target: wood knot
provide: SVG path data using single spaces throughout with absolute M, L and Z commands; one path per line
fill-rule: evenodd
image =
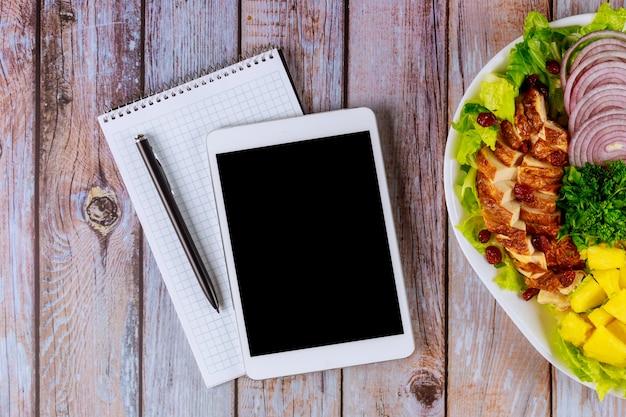
M 117 223 L 120 217 L 120 209 L 115 195 L 112 191 L 103 189 L 97 186 L 90 190 L 86 201 L 85 208 L 86 219 L 93 228 L 98 231 L 105 237 Z
M 66 80 L 61 80 L 58 84 L 57 90 L 57 94 L 56 99 L 57 99 L 57 103 L 62 105 L 71 103 L 73 99 L 72 89 L 70 85 Z
M 427 408 L 432 408 L 434 404 L 442 398 L 443 390 L 443 381 L 430 371 L 426 370 L 419 370 L 411 379 L 409 386 L 410 391 L 421 405 Z
M 58 2 L 59 14 L 60 19 L 62 23 L 70 23 L 76 20 L 74 11 L 70 1 L 63 0 Z

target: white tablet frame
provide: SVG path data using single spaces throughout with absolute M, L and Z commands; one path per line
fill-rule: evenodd
M 375 115 L 369 108 L 344 109 L 240 126 L 223 128 L 211 132 L 206 139 L 209 162 L 230 283 L 247 376 L 255 379 L 263 379 L 403 358 L 409 356 L 415 349 L 410 314 L 389 195 L 379 135 Z M 229 226 L 226 217 L 217 160 L 217 154 L 247 149 L 316 139 L 369 130 L 389 246 L 403 331 L 402 334 L 371 339 L 257 356 L 250 355 L 230 239 Z

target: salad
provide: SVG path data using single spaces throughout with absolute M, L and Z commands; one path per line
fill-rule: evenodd
M 458 120 L 451 125 L 461 137 L 454 152 L 459 165 L 459 174 L 455 184 L 456 195 L 466 214 L 456 227 L 470 243 L 497 271 L 495 280 L 502 289 L 518 292 L 524 300 L 545 305 L 558 322 L 553 344 L 560 357 L 581 381 L 594 383 L 600 399 L 612 389 L 626 396 L 626 163 L 626 108 L 626 8 L 614 9 L 604 2 L 589 25 L 554 28 L 539 12 L 530 12 L 525 22 L 523 40 L 512 48 L 505 72 L 490 74 L 481 82 L 479 95 L 463 104 Z M 608 86 L 598 86 L 598 79 L 607 80 Z M 615 74 L 624 74 L 623 81 Z

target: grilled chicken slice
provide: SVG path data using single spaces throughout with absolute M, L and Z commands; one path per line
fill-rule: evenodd
M 529 139 L 527 134 L 524 138 L 511 122 L 507 120 L 503 120 L 500 124 L 500 137 L 507 145 L 513 149 L 518 150 L 522 149 Z M 522 112 L 521 117 L 525 118 Z
M 560 224 L 551 224 L 547 225 L 535 223 L 525 223 L 527 233 L 532 236 L 545 236 L 554 239 L 558 238 L 558 233 L 560 228 Z
M 515 258 L 513 262 L 516 268 L 524 277 L 536 280 L 547 271 L 547 265 L 546 267 L 545 257 L 543 257 L 543 265 L 538 263 L 530 262 L 521 262 Z
M 515 182 L 512 180 L 504 180 L 496 182 L 492 182 L 483 171 L 478 171 L 476 175 L 476 185 L 479 195 L 488 195 L 498 202 L 504 203 L 515 199 L 514 190 Z
M 540 304 L 551 304 L 555 306 L 559 311 L 566 311 L 570 308 L 570 304 L 569 300 L 565 295 L 560 292 L 560 288 L 557 288 L 557 290 L 549 291 L 545 290 L 541 290 L 537 296 L 537 302 Z
M 539 210 L 546 213 L 554 213 L 557 209 L 556 203 L 559 196 L 553 193 L 546 193 L 541 191 L 537 191 L 533 190 L 532 197 L 525 200 L 524 202 L 526 206 Z
M 548 120 L 546 107 L 545 98 L 537 88 L 531 88 L 524 94 L 520 95 L 523 110 L 528 126 L 531 142 L 535 141 L 543 127 L 545 122 Z
M 517 177 L 517 172 L 518 168 L 514 166 L 510 167 L 505 165 L 494 153 L 488 146 L 483 146 L 478 153 L 476 160 L 479 172 L 482 172 L 490 181 L 495 182 L 506 180 L 515 180 Z
M 524 255 L 529 256 L 535 253 L 535 249 L 532 244 L 529 236 L 524 233 L 522 237 L 522 234 L 510 236 L 499 234 L 495 236 L 496 240 L 510 252 L 514 253 L 518 255 Z
M 547 213 L 544 211 L 533 208 L 525 204 L 521 204 L 520 207 L 519 218 L 527 223 L 530 223 L 548 226 L 552 225 L 556 226 L 560 225 L 561 221 L 561 214 L 559 210 L 552 212 Z
M 500 202 L 489 195 L 479 194 L 479 200 L 483 208 L 483 212 L 487 213 L 491 216 L 498 219 L 500 223 L 510 226 L 516 225 L 520 218 L 521 205 L 518 200 L 513 200 L 504 202 Z
M 543 127 L 544 133 L 544 138 L 548 145 L 552 147 L 553 149 L 562 151 L 567 153 L 569 144 L 569 135 L 568 131 L 563 128 L 555 122 L 550 120 L 546 120 Z
M 546 272 L 534 278 L 526 277 L 525 278 L 526 285 L 530 288 L 535 288 L 551 292 L 559 289 L 559 287 L 562 287 L 559 277 L 554 271 L 548 269 Z
M 514 129 L 522 140 L 523 142 L 530 141 L 531 137 L 531 127 L 529 122 L 525 114 L 524 106 L 519 100 L 516 104 L 516 109 L 514 117 Z
M 497 139 L 496 142 L 494 152 L 495 156 L 506 166 L 511 167 L 519 165 L 521 161 L 525 154 L 511 147 L 501 139 Z
M 585 265 L 584 260 L 581 260 L 577 247 L 570 237 L 566 237 L 558 240 L 554 239 L 549 241 L 549 248 L 545 251 L 547 266 L 549 269 L 553 269 L 559 271 L 570 269 L 583 269 Z
M 528 255 L 524 255 L 514 252 L 510 253 L 513 258 L 514 265 L 519 269 L 526 265 L 536 265 L 537 267 L 533 266 L 529 266 L 535 273 L 539 273 L 539 269 L 535 270 L 534 268 L 541 268 L 544 272 L 547 271 L 547 262 L 544 253 L 540 251 L 536 250 L 532 254 Z
M 530 154 L 537 159 L 548 162 L 555 166 L 562 166 L 566 165 L 568 160 L 568 156 L 567 152 L 555 148 L 549 145 L 547 141 L 543 139 L 538 139 L 534 144 L 530 150 Z
M 521 184 L 527 185 L 534 190 L 548 194 L 552 194 L 556 195 L 562 184 L 562 178 L 564 174 L 564 170 L 562 167 L 553 165 L 527 154 L 524 157 L 518 169 L 517 181 Z
M 512 225 L 503 223 L 500 218 L 496 217 L 489 212 L 483 209 L 482 212 L 482 216 L 485 221 L 486 229 L 492 232 L 492 233 L 501 234 L 509 236 L 513 236 L 519 233 L 523 236 L 527 235 L 526 234 L 526 226 L 523 221 L 519 220 Z

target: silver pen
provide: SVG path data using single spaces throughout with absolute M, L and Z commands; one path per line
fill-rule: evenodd
M 186 225 L 174 198 L 172 191 L 164 171 L 153 150 L 146 136 L 142 134 L 135 135 L 135 142 L 165 208 L 193 270 L 204 293 L 215 310 L 219 313 L 219 305 L 216 293 L 210 276 L 204 265 L 197 248 Z

